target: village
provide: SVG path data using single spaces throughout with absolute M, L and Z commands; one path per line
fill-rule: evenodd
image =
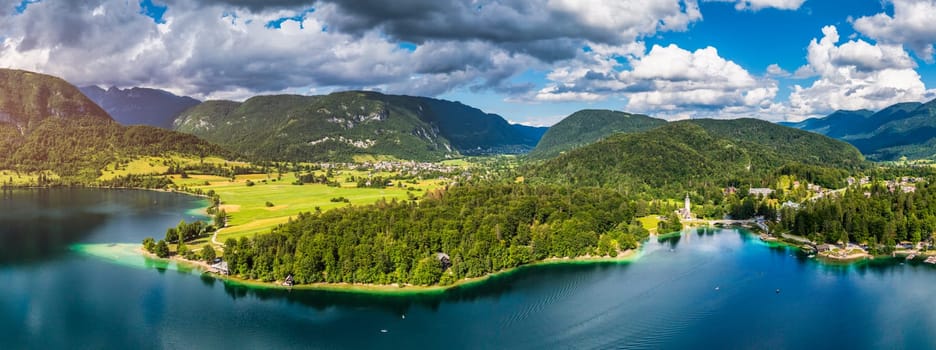
M 750 218 L 733 218 L 728 215 L 720 219 L 705 219 L 696 217 L 692 212 L 692 205 L 688 193 L 682 206 L 673 213 L 687 226 L 742 226 L 759 232 L 760 239 L 769 242 L 777 242 L 798 247 L 811 258 L 818 256 L 826 259 L 844 262 L 876 258 L 871 252 L 871 247 L 866 243 L 859 244 L 840 241 L 834 243 L 816 242 L 806 237 L 795 235 L 775 229 L 782 218 L 782 211 L 778 211 L 776 219 L 771 220 L 762 215 L 756 215 Z M 814 201 L 843 194 L 847 189 L 868 188 L 873 184 L 869 176 L 859 178 L 851 177 L 846 178 L 847 187 L 839 189 L 830 189 L 811 183 L 804 183 L 808 195 L 800 202 L 788 197 L 778 206 L 782 209 L 799 210 L 805 201 Z M 893 246 L 889 255 L 892 258 L 903 258 L 908 261 L 920 260 L 928 264 L 936 264 L 936 240 L 931 239 L 918 242 L 900 241 Z M 891 193 L 899 192 L 906 193 L 916 192 L 916 185 L 926 181 L 922 178 L 905 176 L 896 179 L 884 180 L 879 183 Z M 783 193 L 785 189 L 777 189 L 762 187 L 750 187 L 746 195 L 758 198 L 777 198 L 778 191 Z M 738 195 L 740 190 L 732 185 L 723 190 L 725 196 Z M 799 181 L 792 181 L 789 190 L 799 190 L 804 184 Z M 867 198 L 871 196 L 871 192 L 864 190 L 863 195 Z M 665 221 L 665 216 L 659 218 Z

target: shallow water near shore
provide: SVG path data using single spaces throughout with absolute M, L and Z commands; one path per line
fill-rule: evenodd
M 730 229 L 688 230 L 679 236 L 645 242 L 641 257 L 634 262 L 545 265 L 520 269 L 480 283 L 428 295 L 374 295 L 321 291 L 258 289 L 227 283 L 188 269 L 157 264 L 149 265 L 138 256 L 111 253 L 133 246 L 117 246 L 94 255 L 73 247 L 109 247 L 98 243 L 138 243 L 145 236 L 162 237 L 166 228 L 196 218 L 205 200 L 172 193 L 62 189 L 4 191 L 0 209 L 0 348 L 296 348 L 572 348 L 936 348 L 936 302 L 936 268 L 925 264 L 878 260 L 845 266 L 823 264 L 783 247 L 773 247 L 746 233 Z M 99 257 L 114 254 L 113 262 Z

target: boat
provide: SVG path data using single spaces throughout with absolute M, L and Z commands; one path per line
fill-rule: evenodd
M 936 264 L 936 255 L 932 256 L 930 256 L 923 262 L 930 264 Z

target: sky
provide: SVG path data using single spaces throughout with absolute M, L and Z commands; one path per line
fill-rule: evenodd
M 0 0 L 0 68 L 24 69 L 59 76 L 77 85 L 159 88 L 201 99 L 243 99 L 262 94 L 323 94 L 345 90 L 373 90 L 393 94 L 418 95 L 458 101 L 522 124 L 549 126 L 581 108 L 612 109 L 669 119 L 750 117 L 774 121 L 796 121 L 841 110 L 878 109 L 900 102 L 936 99 L 936 0 L 604 0 L 201 0 Z

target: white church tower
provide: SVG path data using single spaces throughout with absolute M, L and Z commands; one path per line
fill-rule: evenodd
M 684 201 L 683 218 L 684 219 L 692 219 L 691 210 L 691 206 L 689 194 L 687 192 L 687 194 Z

